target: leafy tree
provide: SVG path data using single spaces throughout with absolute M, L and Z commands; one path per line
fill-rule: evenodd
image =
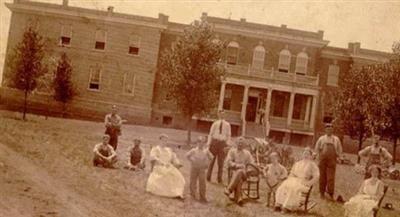
M 393 159 L 392 164 L 394 165 L 396 161 L 396 156 L 397 142 L 400 137 L 400 76 L 400 42 L 396 42 L 393 46 L 393 56 L 390 61 L 390 62 L 386 64 L 382 64 L 381 69 L 387 76 L 387 82 L 386 86 L 388 87 L 388 93 L 390 94 L 390 98 L 386 112 L 389 119 L 389 123 L 385 129 L 384 128 L 383 134 L 388 137 L 393 141 Z
M 382 72 L 379 65 L 372 65 L 359 68 L 352 67 L 346 75 L 341 78 L 339 89 L 336 95 L 335 115 L 343 132 L 354 139 L 358 139 L 359 145 L 358 150 L 361 150 L 363 141 L 373 133 L 384 129 L 388 122 L 388 119 L 385 113 L 385 109 L 389 106 L 387 104 L 389 97 L 388 91 L 385 78 L 386 74 Z M 358 157 L 358 162 L 361 160 Z
M 72 69 L 69 58 L 67 57 L 66 53 L 62 53 L 62 54 L 58 62 L 58 64 L 54 74 L 55 75 L 53 84 L 54 90 L 54 99 L 59 102 L 62 103 L 63 107 L 63 118 L 65 115 L 67 103 L 71 101 L 76 94 L 76 92 L 73 83 L 71 79 L 72 73 Z
M 9 77 L 8 85 L 11 87 L 16 88 L 24 92 L 23 120 L 26 120 L 27 104 L 28 95 L 37 87 L 38 78 L 42 75 L 46 73 L 47 68 L 42 62 L 43 58 L 45 54 L 44 49 L 45 44 L 41 35 L 30 25 L 24 32 L 22 41 L 17 44 L 12 53 L 8 61 L 9 68 L 7 77 Z
M 225 73 L 224 69 L 217 65 L 224 47 L 223 44 L 213 42 L 214 32 L 210 25 L 204 20 L 198 22 L 194 22 L 189 27 L 185 29 L 183 35 L 178 39 L 172 48 L 162 52 L 159 67 L 161 85 L 166 91 L 168 98 L 174 99 L 177 108 L 188 121 L 188 143 L 190 143 L 191 129 L 191 121 L 193 115 L 202 115 L 209 112 L 214 109 L 218 98 L 219 89 L 221 82 L 221 77 Z

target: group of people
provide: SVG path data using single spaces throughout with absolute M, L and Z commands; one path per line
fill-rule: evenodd
M 269 152 L 268 164 L 262 168 L 262 173 L 265 178 L 267 186 L 267 206 L 273 206 L 274 210 L 286 212 L 298 210 L 302 204 L 302 195 L 319 181 L 319 190 L 321 198 L 334 201 L 336 164 L 337 160 L 343 154 L 342 146 L 338 137 L 333 134 L 333 124 L 326 124 L 325 128 L 326 134 L 320 137 L 316 143 L 314 151 L 308 147 L 303 150 L 301 160 L 295 162 L 289 174 L 285 167 L 280 164 L 280 154 L 275 151 Z M 243 204 L 242 191 L 242 185 L 249 176 L 256 175 L 254 170 L 248 169 L 248 165 L 256 165 L 253 155 L 246 148 L 246 140 L 240 136 L 232 147 L 228 146 L 231 140 L 231 127 L 229 122 L 224 119 L 224 111 L 218 111 L 218 119 L 212 124 L 208 137 L 202 136 L 197 138 L 195 147 L 186 153 L 186 157 L 191 164 L 189 189 L 191 197 L 196 198 L 198 193 L 200 202 L 207 202 L 206 191 L 206 181 L 211 182 L 215 162 L 217 162 L 217 182 L 222 184 L 223 178 L 224 164 L 229 168 L 231 175 L 224 192 L 228 197 L 239 205 Z M 179 169 L 182 165 L 175 152 L 167 145 L 169 137 L 165 134 L 161 134 L 157 145 L 152 147 L 149 155 L 150 167 L 151 172 L 147 180 L 146 191 L 161 196 L 183 199 L 184 195 L 185 179 Z M 368 176 L 361 185 L 359 192 L 344 205 L 346 216 L 352 217 L 371 216 L 373 211 L 383 193 L 383 183 L 380 179 L 381 170 L 379 166 L 382 158 L 391 158 L 390 154 L 377 141 L 372 145 L 359 152 L 359 156 L 365 156 L 369 159 L 367 165 Z M 117 113 L 117 109 L 114 105 L 112 113 L 106 116 L 105 120 L 106 130 L 102 143 L 95 145 L 93 162 L 94 166 L 113 167 L 117 161 L 116 149 L 118 142 L 118 137 L 121 133 L 122 120 Z M 136 138 L 133 145 L 129 150 L 130 157 L 125 168 L 133 170 L 145 169 L 145 151 L 140 145 L 142 139 Z M 270 203 L 272 198 L 275 203 Z

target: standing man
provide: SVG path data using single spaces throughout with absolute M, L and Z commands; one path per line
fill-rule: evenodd
M 336 170 L 336 165 L 337 159 L 342 153 L 342 146 L 340 141 L 338 137 L 333 134 L 333 125 L 330 123 L 325 123 L 325 130 L 326 134 L 320 137 L 317 142 L 315 146 L 315 151 L 319 160 L 320 179 L 319 182 L 320 194 L 321 198 L 325 198 L 325 192 L 329 194 L 330 199 L 334 199 L 335 174 Z
M 225 155 L 224 150 L 228 143 L 231 137 L 231 126 L 224 118 L 225 114 L 223 110 L 218 111 L 218 119 L 211 126 L 208 138 L 209 151 L 213 154 L 213 158 L 209 165 L 207 173 L 207 180 L 211 182 L 211 177 L 215 161 L 217 158 L 218 170 L 218 183 L 222 184 L 222 180 L 224 161 Z
M 115 150 L 117 149 L 118 141 L 118 136 L 121 135 L 121 129 L 122 121 L 121 117 L 117 114 L 118 110 L 116 106 L 117 105 L 113 105 L 111 114 L 107 114 L 105 117 L 105 125 L 106 129 L 105 134 L 109 135 L 110 136 L 110 140 L 109 143 L 114 149 Z

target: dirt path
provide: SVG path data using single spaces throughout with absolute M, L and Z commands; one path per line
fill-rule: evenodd
M 72 190 L 61 182 L 55 179 L 44 170 L 36 166 L 31 162 L 6 146 L 0 143 L 0 154 L 1 170 L 2 174 L 1 179 L 1 192 L 2 198 L 0 201 L 0 216 L 8 217 L 9 216 L 40 216 L 51 216 L 92 217 L 102 216 L 111 217 L 116 215 L 105 209 L 101 209 L 89 199 L 83 197 Z M 11 203 L 15 207 L 9 207 Z

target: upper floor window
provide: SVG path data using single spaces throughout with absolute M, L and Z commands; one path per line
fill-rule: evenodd
M 123 93 L 131 95 L 135 94 L 134 93 L 136 82 L 136 77 L 134 73 L 125 73 L 124 76 L 124 82 L 123 89 Z
M 236 42 L 233 41 L 229 43 L 227 47 L 227 64 L 236 65 L 238 60 L 239 48 L 239 44 Z
M 136 35 L 131 35 L 129 39 L 129 48 L 128 53 L 132 55 L 139 55 L 140 43 L 140 37 Z
M 279 57 L 278 71 L 283 72 L 284 72 L 288 73 L 290 69 L 291 58 L 291 54 L 286 45 L 286 48 L 281 51 Z
M 62 25 L 61 27 L 60 44 L 62 46 L 70 46 L 71 42 L 72 34 L 72 26 L 70 25 Z
M 296 62 L 296 68 L 295 72 L 298 74 L 303 74 L 303 75 L 307 74 L 308 56 L 304 51 L 302 51 L 297 55 Z
M 107 32 L 103 30 L 98 29 L 96 32 L 95 41 L 96 39 L 95 44 L 95 49 L 98 50 L 105 50 L 106 40 L 107 36 Z
M 337 87 L 338 85 L 338 81 L 340 69 L 336 62 L 334 63 L 336 64 L 329 65 L 327 80 L 327 85 Z
M 264 66 L 265 54 L 265 49 L 262 45 L 261 42 L 259 45 L 255 47 L 253 54 L 253 58 L 252 67 L 256 69 L 262 70 Z
M 88 88 L 91 90 L 100 90 L 101 72 L 101 68 L 99 67 L 90 67 L 90 73 L 89 84 Z

